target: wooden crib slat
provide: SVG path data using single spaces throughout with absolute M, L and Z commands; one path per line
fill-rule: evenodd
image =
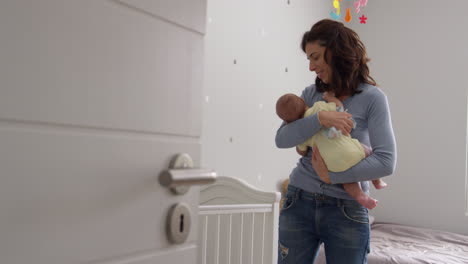
M 255 231 L 256 231 L 255 226 L 255 213 L 252 213 L 252 217 L 251 224 L 253 231 L 252 229 L 251 246 L 251 250 L 250 254 L 251 258 L 250 264 L 251 264 L 255 263 L 253 261 L 255 253 L 254 249 L 254 245 Z
M 228 245 L 228 262 L 226 263 L 230 264 L 231 262 L 231 249 L 232 233 L 232 214 L 229 214 L 229 228 L 228 243 L 227 241 Z
M 218 215 L 209 215 L 208 217 L 208 221 L 207 230 L 208 228 L 207 237 L 207 249 L 206 264 L 216 264 L 218 256 L 218 251 L 216 250 L 217 246 L 217 239 L 218 235 L 217 228 L 217 221 Z
M 220 252 L 220 215 L 217 215 L 216 222 L 216 235 L 215 252 L 215 263 L 218 264 L 219 264 Z
M 237 264 L 241 263 L 241 235 L 242 235 L 240 231 L 241 229 L 241 214 L 237 213 L 238 214 L 232 214 L 231 229 L 230 250 L 230 257 L 229 262 L 233 264 Z
M 221 264 L 225 264 L 230 263 L 230 247 L 232 230 L 231 221 L 232 223 L 231 217 L 232 219 L 231 215 L 226 215 L 222 214 L 224 215 L 219 215 L 219 226 L 218 228 L 219 232 L 218 259 L 218 263 Z
M 253 250 L 252 251 L 253 241 L 253 234 L 254 228 L 252 224 L 253 218 L 253 214 L 251 213 L 245 213 L 247 214 L 243 214 L 243 225 L 242 238 L 243 236 L 242 243 L 242 264 L 251 264 L 252 260 L 252 256 Z
M 264 243 L 264 213 L 255 213 L 255 221 L 253 224 L 253 233 L 252 231 L 253 239 L 253 243 L 252 250 L 253 254 L 251 263 L 254 264 L 262 264 L 263 248 L 264 248 L 262 244 Z
M 198 258 L 199 259 L 198 263 L 202 264 L 206 264 L 207 262 L 207 241 L 208 221 L 208 216 L 205 216 L 200 219 L 201 224 L 198 226 L 202 227 L 199 229 L 199 233 L 198 233 L 201 237 L 200 241 L 202 241 L 202 243 L 198 245 L 200 247 L 198 253 L 199 251 Z
M 205 224 L 204 241 L 204 245 L 203 249 L 204 253 L 204 262 L 202 263 L 206 264 L 207 260 L 207 244 L 208 236 L 207 238 L 208 226 L 208 216 L 206 216 L 205 219 Z
M 207 229 L 208 231 L 207 224 L 207 220 L 208 216 L 204 216 L 199 219 L 200 222 L 198 230 L 199 237 L 199 241 L 201 241 L 202 242 L 197 245 L 199 246 L 198 251 L 198 255 L 197 260 L 198 258 L 198 264 L 206 264 L 206 253 L 207 233 Z
M 265 239 L 264 256 L 264 263 L 267 264 L 272 263 L 276 263 L 273 258 L 274 257 L 273 255 L 277 256 L 277 247 L 275 247 L 273 251 L 272 249 L 273 239 L 273 232 L 265 232 Z M 273 230 L 273 228 L 278 228 L 273 225 L 272 213 L 268 213 L 265 220 L 265 229 L 268 230 Z
M 265 226 L 266 220 L 265 222 L 266 214 L 267 213 L 263 213 L 262 216 L 263 216 L 262 221 L 262 232 L 261 253 L 261 264 L 264 264 L 265 242 Z
M 244 215 L 243 213 L 239 214 L 241 215 L 240 236 L 240 255 L 239 264 L 242 264 L 243 256 L 243 245 L 244 223 Z

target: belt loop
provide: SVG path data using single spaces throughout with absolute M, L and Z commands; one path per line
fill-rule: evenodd
M 337 206 L 340 207 L 344 204 L 343 203 L 342 199 L 338 198 L 336 198 L 337 200 Z
M 298 188 L 296 190 L 296 198 L 295 196 L 296 200 L 299 200 L 300 199 L 300 195 L 302 191 L 302 189 Z

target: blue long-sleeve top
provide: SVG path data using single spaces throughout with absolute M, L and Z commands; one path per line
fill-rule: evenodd
M 390 111 L 386 95 L 377 87 L 367 84 L 361 84 L 359 88 L 362 92 L 349 97 L 343 101 L 344 108 L 352 115 L 357 125 L 350 133 L 351 137 L 356 139 L 372 148 L 372 154 L 344 172 L 328 172 L 332 184 L 327 184 L 321 181 L 312 166 L 311 161 L 312 150 L 309 148 L 306 155 L 300 158 L 296 166 L 290 174 L 290 184 L 310 192 L 319 193 L 343 199 L 353 199 L 343 190 L 342 183 L 361 182 L 361 186 L 364 192 L 369 193 L 369 181 L 393 174 L 396 164 L 396 145 L 392 127 Z M 287 124 L 283 122 L 277 132 L 276 137 L 276 145 L 280 148 L 291 148 L 305 141 L 319 131 L 321 127 L 317 113 Z M 318 101 L 323 101 L 322 93 L 318 92 L 314 84 L 304 89 L 301 96 L 309 107 Z

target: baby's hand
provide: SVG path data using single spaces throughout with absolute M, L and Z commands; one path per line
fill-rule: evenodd
M 323 99 L 328 102 L 332 99 L 336 97 L 335 96 L 334 92 L 327 92 L 327 91 L 323 93 Z

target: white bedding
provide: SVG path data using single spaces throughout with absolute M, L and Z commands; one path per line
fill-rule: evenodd
M 468 264 L 468 236 L 453 233 L 421 228 L 392 224 L 376 223 L 372 225 L 371 252 L 369 256 L 369 264 L 375 263 L 384 264 L 396 263 L 407 264 L 426 264 L 430 263 L 439 264 Z
M 368 264 L 468 264 L 468 236 L 459 234 L 422 228 L 394 224 L 382 223 L 375 223 L 372 225 L 371 240 L 371 251 L 368 257 Z M 325 264 L 323 249 L 322 249 L 316 263 L 319 264 Z

